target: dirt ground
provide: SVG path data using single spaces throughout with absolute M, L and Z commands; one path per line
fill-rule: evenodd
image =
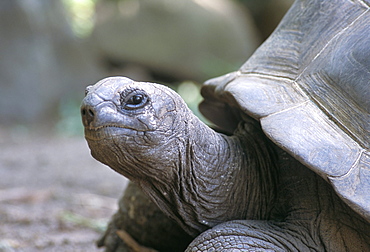
M 91 157 L 86 143 L 83 137 L 70 138 L 58 136 L 43 136 L 9 130 L 0 130 L 0 252 L 7 251 L 104 251 L 95 247 L 95 242 L 104 230 L 108 220 L 117 208 L 117 200 L 121 195 L 127 183 L 126 179 L 96 161 Z

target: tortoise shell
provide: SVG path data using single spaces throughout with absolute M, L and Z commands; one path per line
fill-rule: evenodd
M 263 131 L 275 143 L 329 182 L 338 194 L 349 206 L 370 222 L 370 0 L 332 0 L 328 1 L 310 0 L 301 0 L 295 2 L 275 31 L 238 71 L 208 81 L 202 88 L 204 100 L 200 106 L 202 113 L 221 128 L 231 131 L 237 122 L 236 116 L 240 111 L 260 121 Z

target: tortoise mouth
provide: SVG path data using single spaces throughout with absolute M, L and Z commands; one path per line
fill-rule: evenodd
M 102 140 L 109 138 L 121 137 L 126 136 L 131 136 L 135 134 L 137 134 L 138 130 L 116 125 L 102 125 L 104 126 L 93 127 L 89 126 L 84 128 L 84 133 L 87 140 L 97 141 Z

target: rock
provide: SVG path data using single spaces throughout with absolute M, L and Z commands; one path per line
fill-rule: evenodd
M 104 1 L 97 7 L 97 21 L 95 29 L 91 38 L 98 48 L 102 56 L 116 62 L 131 62 L 143 65 L 158 72 L 170 74 L 182 79 L 187 78 L 200 81 L 238 68 L 251 54 L 259 44 L 260 40 L 253 23 L 246 9 L 233 1 L 217 0 L 208 1 L 204 0 L 129 0 L 125 1 Z

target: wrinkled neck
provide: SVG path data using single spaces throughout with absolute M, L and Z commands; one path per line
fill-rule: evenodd
M 246 195 L 247 185 L 246 187 L 248 173 L 245 167 L 245 157 L 238 138 L 225 136 L 207 128 L 209 132 L 192 139 L 189 143 L 189 150 L 187 155 L 189 159 L 187 166 L 178 177 L 190 178 L 181 182 L 183 188 L 181 198 L 189 204 L 194 212 L 192 216 L 189 216 L 187 221 L 196 231 L 201 232 L 220 223 L 231 219 L 240 218 L 244 216 L 243 210 L 245 206 L 242 202 L 244 201 Z M 189 209 L 183 209 L 183 212 L 189 212 Z
M 268 170 L 271 163 L 265 160 L 269 159 L 269 152 L 261 141 L 245 131 L 243 127 L 236 131 L 236 135 L 229 137 L 218 133 L 208 127 L 194 116 L 185 122 L 186 126 L 181 134 L 177 136 L 176 146 L 172 146 L 174 153 L 176 149 L 177 161 L 172 163 L 174 172 L 170 180 L 160 185 L 145 186 L 146 182 L 142 183 L 144 190 L 152 197 L 159 207 L 173 218 L 190 234 L 194 236 L 207 229 L 228 220 L 243 219 L 261 219 L 266 218 L 267 210 L 273 197 L 271 185 L 274 185 L 272 176 Z

